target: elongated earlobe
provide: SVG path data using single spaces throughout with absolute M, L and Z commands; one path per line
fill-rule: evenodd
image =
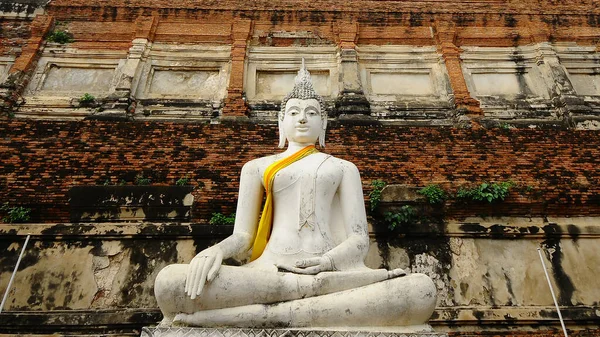
M 286 139 L 286 135 L 281 120 L 278 120 L 279 139 L 279 142 L 278 146 L 279 148 L 283 148 L 285 147 Z
M 327 124 L 327 117 L 325 117 L 323 123 L 321 131 L 319 135 L 319 146 L 322 148 L 326 147 L 325 146 L 325 139 Z

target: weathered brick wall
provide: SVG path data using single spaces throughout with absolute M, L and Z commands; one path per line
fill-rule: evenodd
M 29 37 L 31 33 L 30 30 L 31 21 L 27 20 L 14 20 L 0 19 L 0 54 L 4 54 L 10 52 L 12 48 L 18 48 L 22 47 Z
M 136 174 L 143 173 L 156 184 L 173 184 L 179 178 L 187 175 L 196 188 L 195 221 L 206 221 L 212 212 L 230 213 L 234 211 L 240 168 L 245 161 L 261 156 L 276 153 L 276 126 L 271 124 L 227 123 L 217 125 L 150 122 L 70 122 L 13 120 L 0 123 L 0 187 L 3 191 L 0 201 L 30 206 L 35 209 L 34 221 L 52 222 L 68 220 L 68 190 L 72 186 L 127 182 L 132 185 Z M 328 133 L 326 152 L 353 161 L 360 168 L 366 195 L 371 180 L 382 179 L 390 183 L 424 186 L 431 183 L 438 183 L 453 193 L 461 186 L 486 181 L 514 181 L 517 185 L 506 202 L 495 206 L 493 212 L 506 215 L 580 215 L 600 215 L 600 135 L 597 131 L 469 129 L 402 127 L 377 125 L 352 126 L 333 122 Z M 448 203 L 448 215 L 457 217 L 479 214 L 483 211 L 476 205 L 468 206 Z

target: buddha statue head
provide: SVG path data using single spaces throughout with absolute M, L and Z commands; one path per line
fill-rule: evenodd
M 291 140 L 292 135 L 287 135 L 286 129 L 289 130 L 284 122 L 285 118 L 291 118 L 294 114 L 299 113 L 310 114 L 314 115 L 316 113 L 320 119 L 320 123 L 318 131 L 318 140 L 321 147 L 325 147 L 325 134 L 327 123 L 327 114 L 324 110 L 324 102 L 321 96 L 317 94 L 314 88 L 310 74 L 306 67 L 303 58 L 301 68 L 295 78 L 295 82 L 292 91 L 283 98 L 278 118 L 279 130 L 279 147 L 282 148 L 285 146 L 286 140 Z M 305 136 L 311 138 L 310 133 Z M 312 140 L 313 144 L 316 139 Z

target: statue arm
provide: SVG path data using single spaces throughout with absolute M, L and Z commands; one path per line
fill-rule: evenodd
M 251 248 L 253 238 L 257 227 L 261 204 L 263 196 L 263 187 L 261 182 L 260 173 L 255 161 L 252 161 L 245 164 L 241 173 L 237 208 L 233 234 L 217 244 L 204 250 L 196 255 L 189 264 L 186 280 L 185 289 L 186 293 L 193 299 L 200 295 L 206 282 L 212 281 L 216 276 L 220 268 L 223 259 L 231 258 L 246 252 Z
M 348 270 L 357 268 L 364 266 L 364 262 L 369 248 L 368 227 L 361 181 L 359 172 L 355 165 L 349 162 L 344 162 L 344 174 L 338 190 L 342 215 L 347 238 L 338 245 L 324 255 L 331 261 L 333 269 L 338 270 Z

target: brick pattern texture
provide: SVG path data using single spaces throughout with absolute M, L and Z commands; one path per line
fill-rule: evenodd
M 142 172 L 156 184 L 173 184 L 179 178 L 187 175 L 195 187 L 194 221 L 206 222 L 213 212 L 232 213 L 235 209 L 239 175 L 243 162 L 277 152 L 276 125 L 250 123 L 196 124 L 161 122 L 72 122 L 11 120 L 0 122 L 0 201 L 34 208 L 33 221 L 47 222 L 68 221 L 68 191 L 71 186 L 126 182 L 132 185 L 136 175 Z M 446 206 L 450 218 L 481 214 L 577 216 L 600 215 L 600 133 L 595 131 L 468 129 L 384 126 L 353 126 L 333 123 L 328 132 L 326 152 L 354 162 L 361 172 L 366 197 L 370 189 L 370 182 L 377 178 L 392 183 L 422 186 L 435 182 L 454 193 L 459 187 L 487 181 L 512 181 L 517 184 L 506 201 L 493 206 L 456 204 L 449 202 Z

